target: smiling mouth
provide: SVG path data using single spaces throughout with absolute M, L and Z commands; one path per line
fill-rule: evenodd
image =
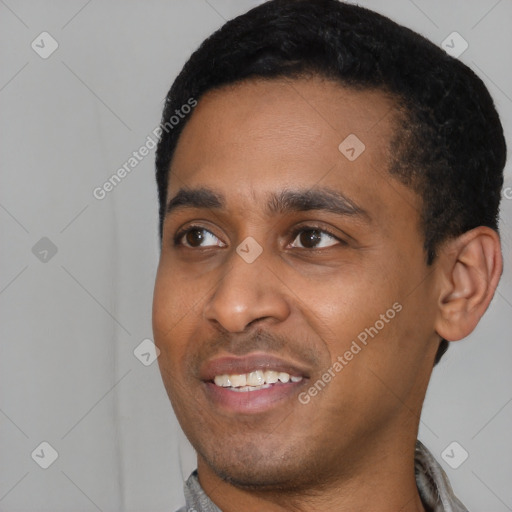
M 273 386 L 277 384 L 285 384 L 289 382 L 297 383 L 303 380 L 303 376 L 295 376 L 288 373 L 271 370 L 256 370 L 251 372 L 242 374 L 229 374 L 216 375 L 213 380 L 214 384 L 219 387 L 226 388 L 232 391 L 239 392 L 248 392 L 271 388 Z
M 237 356 L 230 354 L 224 355 L 205 361 L 201 367 L 198 375 L 203 384 L 202 390 L 207 401 L 217 414 L 226 414 L 231 418 L 249 414 L 249 415 L 281 410 L 277 405 L 294 404 L 293 399 L 299 388 L 305 385 L 310 373 L 307 366 L 298 362 L 284 359 L 273 354 L 261 352 L 254 352 L 243 356 Z

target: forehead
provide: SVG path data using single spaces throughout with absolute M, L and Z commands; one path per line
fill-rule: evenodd
M 382 201 L 380 185 L 386 174 L 390 155 L 390 142 L 394 134 L 395 103 L 381 91 L 356 91 L 329 80 L 314 77 L 306 79 L 252 80 L 210 91 L 201 98 L 179 139 L 171 166 L 167 197 L 169 201 L 182 187 L 196 188 L 203 186 L 222 191 L 227 201 L 245 201 L 247 206 L 257 198 L 266 199 L 271 193 L 298 185 L 302 188 L 325 186 L 339 190 L 358 204 Z

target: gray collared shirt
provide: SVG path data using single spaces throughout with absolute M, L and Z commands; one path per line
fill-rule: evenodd
M 454 494 L 446 474 L 427 448 L 418 440 L 416 444 L 415 457 L 415 473 L 418 490 L 424 506 L 427 512 L 468 512 L 467 508 L 460 502 Z M 184 484 L 184 491 L 186 504 L 176 512 L 222 512 L 210 499 L 204 491 L 199 483 L 196 469 Z

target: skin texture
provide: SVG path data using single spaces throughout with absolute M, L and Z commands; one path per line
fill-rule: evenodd
M 502 269 L 498 237 L 491 229 L 478 228 L 444 245 L 434 266 L 426 266 L 420 219 L 421 198 L 387 174 L 396 111 L 393 100 L 378 91 L 355 91 L 316 77 L 292 80 L 253 80 L 209 92 L 200 100 L 180 138 L 170 169 L 168 201 L 182 188 L 209 187 L 225 197 L 225 208 L 181 208 L 166 217 L 153 303 L 153 327 L 163 381 L 180 424 L 197 451 L 199 481 L 209 496 L 224 511 L 339 510 L 409 511 L 424 510 L 415 485 L 413 460 L 420 413 L 440 337 L 455 341 L 471 332 L 491 299 Z M 292 393 L 259 412 L 235 412 L 212 401 L 201 378 L 202 364 L 220 356 L 257 353 L 272 354 L 302 367 L 305 376 Z M 319 210 L 266 214 L 268 194 L 330 186 L 367 213 L 359 215 L 345 215 Z M 350 347 L 359 334 L 377 323 L 395 303 L 401 307 L 335 375 L 306 405 L 298 400 Z M 350 162 L 337 147 L 351 133 L 365 143 L 365 150 Z M 249 264 L 235 250 L 248 236 L 257 241 L 263 252 Z M 208 231 L 193 231 L 176 246 L 173 238 L 180 229 L 193 225 Z M 329 230 L 335 238 L 322 231 L 313 241 L 309 229 Z M 292 229 L 301 226 L 306 230 L 291 236 Z

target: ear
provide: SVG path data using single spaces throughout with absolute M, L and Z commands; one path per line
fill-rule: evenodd
M 489 305 L 497 287 L 502 271 L 502 261 L 501 246 L 499 236 L 493 229 L 483 226 L 479 226 L 444 244 L 439 253 L 438 269 L 440 272 L 438 310 L 435 327 L 438 335 L 449 341 L 461 340 L 473 331 Z

